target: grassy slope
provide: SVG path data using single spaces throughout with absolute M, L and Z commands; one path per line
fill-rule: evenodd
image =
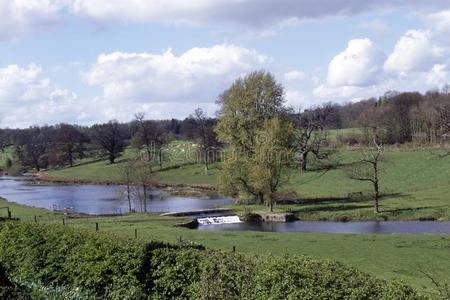
M 110 231 L 120 235 L 134 236 L 134 229 L 138 229 L 139 238 L 147 240 L 156 239 L 172 242 L 177 242 L 179 237 L 200 243 L 208 247 L 230 250 L 235 246 L 237 251 L 250 254 L 254 253 L 265 255 L 301 254 L 319 258 L 337 260 L 382 278 L 393 279 L 400 279 L 422 290 L 428 290 L 433 286 L 430 282 L 419 270 L 432 274 L 443 281 L 450 281 L 450 236 L 428 235 L 361 235 L 339 234 L 290 233 L 250 232 L 208 232 L 172 227 L 175 223 L 184 219 L 163 217 L 153 214 L 135 214 L 121 217 L 95 218 L 73 218 L 66 220 L 66 225 L 81 228 L 95 229 L 95 222 L 99 222 L 100 230 Z M 7 205 L 11 208 L 13 216 L 26 220 L 33 221 L 34 215 L 38 216 L 38 222 L 62 222 L 62 215 L 53 213 L 45 210 L 26 207 L 0 200 L 0 207 Z M 0 216 L 4 216 L 6 212 L 0 211 Z
M 428 150 L 391 150 L 386 151 L 386 162 L 382 163 L 383 171 L 381 177 L 381 191 L 385 195 L 381 202 L 382 214 L 390 219 L 416 219 L 420 217 L 430 217 L 446 219 L 450 219 L 450 199 L 447 195 L 450 191 L 450 158 L 441 158 Z M 370 184 L 348 179 L 341 167 L 327 171 L 310 171 L 304 174 L 292 169 L 280 189 L 285 192 L 294 191 L 299 197 L 317 201 L 310 205 L 300 205 L 278 206 L 277 211 L 289 210 L 297 212 L 301 218 L 310 219 L 334 219 L 345 216 L 355 219 L 369 219 L 374 217 L 371 201 L 350 201 L 337 199 L 331 202 L 322 202 L 323 198 L 345 198 L 350 193 L 362 192 L 367 193 L 371 191 Z M 210 171 L 209 175 L 205 175 L 203 166 L 199 164 L 189 164 L 182 167 L 172 167 L 159 172 L 156 166 L 155 180 L 168 183 L 205 184 L 216 184 L 218 171 L 214 166 Z M 50 175 L 71 178 L 94 179 L 121 179 L 116 165 L 111 165 L 104 161 L 84 163 L 74 167 L 49 172 Z M 357 151 L 341 150 L 332 158 L 342 164 L 357 160 L 361 153 Z M 128 150 L 118 163 L 130 157 L 132 153 Z M 265 207 L 251 207 L 255 211 L 266 211 Z M 164 166 L 175 166 L 178 162 L 165 162 Z

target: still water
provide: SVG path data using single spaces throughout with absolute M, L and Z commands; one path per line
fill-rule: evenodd
M 450 222 L 424 221 L 376 221 L 354 222 L 339 222 L 317 221 L 297 221 L 290 223 L 265 223 L 255 224 L 243 223 L 223 224 L 199 226 L 197 230 L 212 231 L 253 231 L 276 232 L 305 232 L 338 233 L 377 233 L 386 234 L 390 233 L 439 234 L 450 234 Z
M 56 209 L 60 210 L 69 209 L 76 212 L 94 215 L 117 214 L 128 212 L 128 203 L 125 196 L 125 187 L 110 185 L 40 185 L 30 184 L 22 177 L 0 177 L 0 196 L 14 202 L 30 206 L 48 209 Z M 313 232 L 336 233 L 383 233 L 450 234 L 450 222 L 416 221 L 392 221 L 342 222 L 304 221 L 297 221 L 290 223 L 270 223 L 252 224 L 246 223 L 216 224 L 200 225 L 197 230 L 212 231 L 253 231 L 276 232 Z M 231 198 L 203 199 L 172 196 L 161 190 L 154 190 L 152 194 L 152 198 L 147 201 L 147 210 L 154 212 L 176 212 L 214 208 L 233 203 Z M 139 201 L 133 200 L 132 207 L 137 211 L 142 211 L 143 207 Z
M 0 177 L 0 196 L 10 201 L 33 207 L 62 210 L 67 209 L 76 212 L 95 215 L 106 214 L 118 214 L 128 212 L 128 202 L 126 199 L 125 186 L 103 185 L 41 185 L 31 184 L 23 178 L 17 177 Z M 206 209 L 228 204 L 232 203 L 232 199 L 228 198 L 206 199 L 172 196 L 161 190 L 153 190 L 151 199 L 147 200 L 147 211 L 156 212 L 173 212 Z M 132 202 L 132 208 L 138 211 L 143 211 L 143 206 L 136 198 Z

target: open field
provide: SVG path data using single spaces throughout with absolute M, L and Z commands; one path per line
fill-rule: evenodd
M 382 198 L 380 204 L 381 214 L 377 217 L 391 219 L 417 219 L 421 218 L 450 219 L 450 157 L 441 158 L 433 151 L 425 149 L 418 150 L 398 149 L 391 149 L 386 151 L 385 160 L 382 164 L 381 185 Z M 370 184 L 349 179 L 343 169 L 346 164 L 356 160 L 361 156 L 361 152 L 357 150 L 340 150 L 333 155 L 331 159 L 336 166 L 325 170 L 317 165 L 311 163 L 311 170 L 303 174 L 296 169 L 292 169 L 286 174 L 284 183 L 280 187 L 281 192 L 292 195 L 304 201 L 302 204 L 285 205 L 276 207 L 276 211 L 291 211 L 297 213 L 301 219 L 340 219 L 345 217 L 352 219 L 374 219 L 372 200 L 348 199 L 349 194 L 356 195 L 360 193 L 367 195 L 372 191 Z M 155 180 L 166 183 L 185 184 L 217 184 L 218 169 L 213 165 L 208 175 L 205 175 L 203 166 L 199 164 L 188 164 L 181 167 L 174 167 L 159 171 L 155 167 Z M 117 180 L 121 178 L 116 165 L 111 165 L 105 160 L 94 162 L 84 162 L 72 168 L 50 171 L 49 175 L 66 178 Z M 251 206 L 253 212 L 266 211 L 266 207 Z M 118 162 L 119 164 L 132 154 L 129 149 Z
M 66 219 L 66 225 L 71 227 L 84 228 L 95 230 L 95 222 L 99 222 L 100 231 L 108 231 L 120 235 L 134 237 L 134 229 L 138 229 L 138 238 L 146 240 L 155 239 L 176 243 L 180 238 L 196 242 L 212 248 L 231 250 L 234 245 L 237 251 L 249 254 L 273 255 L 296 254 L 306 255 L 317 258 L 336 260 L 382 278 L 391 279 L 395 278 L 400 279 L 421 290 L 430 290 L 432 283 L 421 271 L 431 274 L 442 281 L 450 281 L 450 235 L 402 235 L 394 234 L 378 235 L 287 233 L 253 232 L 206 232 L 174 227 L 172 225 L 184 219 L 164 217 L 154 214 L 133 214 L 119 217 L 87 218 L 88 217 Z M 24 220 L 33 221 L 36 214 L 38 222 L 53 222 L 62 223 L 63 215 L 45 210 L 26 207 L 0 200 L 0 207 L 7 206 L 11 208 L 13 217 L 18 217 Z M 0 211 L 0 216 L 6 216 L 6 211 Z

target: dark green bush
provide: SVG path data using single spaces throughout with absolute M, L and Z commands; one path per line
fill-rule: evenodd
M 229 252 L 206 250 L 202 246 L 188 244 L 172 245 L 159 242 L 144 243 L 107 234 L 71 229 L 64 226 L 14 222 L 0 223 L 0 264 L 10 276 L 23 282 L 28 282 L 50 287 L 64 287 L 65 291 L 78 291 L 89 298 L 116 299 L 288 299 L 421 299 L 414 290 L 403 284 L 383 281 L 338 263 L 312 260 L 305 257 L 287 256 L 283 258 L 267 257 L 252 257 Z
M 0 264 L 0 299 L 5 300 L 15 300 L 28 299 L 28 297 L 25 293 L 24 291 L 23 291 L 9 280 L 3 267 Z

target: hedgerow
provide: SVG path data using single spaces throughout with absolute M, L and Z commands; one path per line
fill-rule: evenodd
M 236 253 L 205 249 L 200 246 L 186 244 L 174 245 L 154 241 L 149 243 L 117 237 L 109 234 L 68 228 L 64 226 L 14 222 L 0 223 L 0 263 L 9 275 L 23 282 L 36 282 L 52 287 L 62 287 L 66 290 L 78 291 L 90 299 L 263 299 L 422 299 L 415 290 L 401 283 L 381 280 L 335 262 L 313 260 L 306 257 L 291 256 L 281 257 L 261 257 L 241 255 Z

